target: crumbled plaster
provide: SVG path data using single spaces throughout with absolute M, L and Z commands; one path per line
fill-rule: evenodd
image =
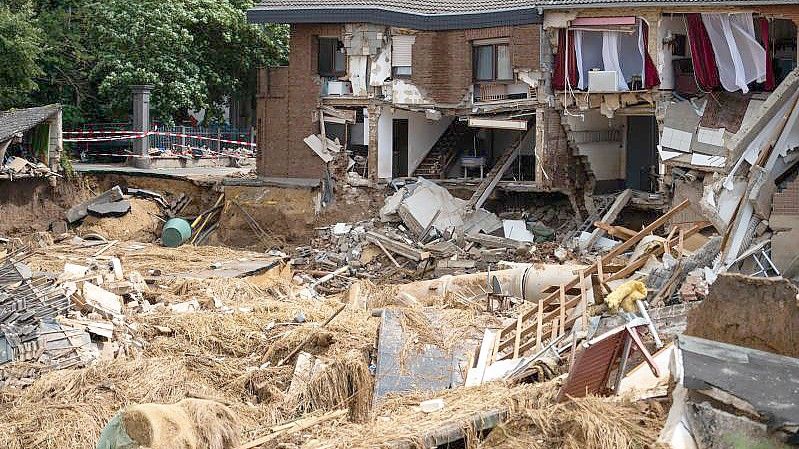
M 573 11 L 547 11 L 544 17 L 543 29 L 547 30 L 555 28 L 564 28 L 568 27 L 570 22 L 578 16 L 578 12 L 575 10 Z
M 352 91 L 354 96 L 367 96 L 368 92 L 367 87 L 367 76 L 368 56 L 348 56 L 348 76 L 351 83 Z
M 395 79 L 392 84 L 392 102 L 396 104 L 430 104 L 431 102 L 426 100 L 424 95 L 418 87 L 402 79 Z
M 369 85 L 373 87 L 380 87 L 387 79 L 391 77 L 391 70 L 392 66 L 391 59 L 391 47 L 390 42 L 386 39 L 383 44 L 380 53 L 376 56 L 371 57 L 371 69 Z

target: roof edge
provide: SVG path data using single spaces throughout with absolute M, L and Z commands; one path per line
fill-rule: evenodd
M 256 6 L 247 11 L 247 22 L 258 24 L 277 23 L 369 23 L 427 31 L 452 30 L 534 24 L 543 23 L 543 16 L 537 8 L 521 8 L 491 11 L 438 14 L 423 14 L 376 7 L 346 8 L 273 8 Z
M 551 10 L 576 9 L 611 8 L 649 7 L 650 8 L 663 7 L 688 7 L 706 9 L 716 7 L 740 7 L 763 6 L 795 5 L 797 0 L 756 0 L 734 1 L 727 3 L 716 2 L 700 3 L 696 1 L 684 0 L 670 1 L 666 0 L 656 3 L 649 1 L 634 1 L 622 3 L 615 1 L 603 1 L 588 3 L 572 3 L 552 4 L 542 3 L 537 7 L 544 11 Z

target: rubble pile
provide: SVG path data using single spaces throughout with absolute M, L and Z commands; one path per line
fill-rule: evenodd
M 568 253 L 555 242 L 556 232 L 543 223 L 574 216 L 570 211 L 553 207 L 542 207 L 518 214 L 521 219 L 502 219 L 484 209 L 469 212 L 464 201 L 454 197 L 444 188 L 420 177 L 416 183 L 407 183 L 387 198 L 377 217 L 370 220 L 348 223 L 343 222 L 317 229 L 317 236 L 310 246 L 295 248 L 291 255 L 293 265 L 308 274 L 319 277 L 335 274 L 320 291 L 327 293 L 338 293 L 349 287 L 354 279 L 390 280 L 396 282 L 431 278 L 449 274 L 464 274 L 485 271 L 502 261 L 537 262 L 565 262 Z
M 64 177 L 52 169 L 42 162 L 33 163 L 21 157 L 12 157 L 7 158 L 5 163 L 0 164 L 0 179 L 6 179 L 13 180 L 16 178 L 36 177 L 43 178 L 52 178 L 53 180 Z
M 156 435 L 167 414 L 181 424 L 178 432 L 158 437 L 166 444 L 188 441 L 202 448 L 217 436 L 222 448 L 293 447 L 386 447 L 413 440 L 423 448 L 463 441 L 478 447 L 513 447 L 517 439 L 535 438 L 541 448 L 568 440 L 570 447 L 643 447 L 690 438 L 700 442 L 716 426 L 740 423 L 748 438 L 787 441 L 796 435 L 780 398 L 793 374 L 792 332 L 771 332 L 751 318 L 746 332 L 735 332 L 735 317 L 757 317 L 752 300 L 765 304 L 763 296 L 732 288 L 719 257 L 724 238 L 706 221 L 677 221 L 692 203 L 683 200 L 638 230 L 626 228 L 617 218 L 636 195 L 628 191 L 598 199 L 591 217 L 558 230 L 542 226 L 550 211 L 502 218 L 483 209 L 474 210 L 432 182 L 421 179 L 397 189 L 374 219 L 320 227 L 310 245 L 289 250 L 255 220 L 250 227 L 275 246 L 264 253 L 203 246 L 198 238 L 225 212 L 223 195 L 212 208 L 186 220 L 189 232 L 172 248 L 163 230 L 160 243 L 146 243 L 67 233 L 39 239 L 33 248 L 9 240 L 0 269 L 1 384 L 6 394 L 0 404 L 0 445 L 15 449 L 45 440 L 41 447 L 58 447 L 61 428 L 82 423 L 70 436 L 70 447 L 115 446 L 140 435 L 126 424 L 135 417 Z M 84 223 L 100 210 L 121 209 L 120 202 L 152 201 L 161 205 L 164 220 L 176 217 L 175 206 L 140 190 L 114 188 L 68 211 Z M 767 386 L 776 393 L 766 397 L 713 377 L 720 369 L 703 369 L 701 360 L 720 350 L 745 380 L 776 370 L 782 374 Z M 770 279 L 746 277 L 773 297 L 770 308 L 795 308 L 795 291 Z M 43 427 L 31 410 L 80 403 L 86 397 L 103 398 L 78 411 L 59 413 Z M 751 402 L 755 408 L 733 413 L 708 402 L 724 396 Z M 203 427 L 202 412 L 224 417 L 216 425 Z M 793 330 L 795 313 L 786 313 L 781 326 Z M 720 391 L 696 390 L 700 382 L 710 382 Z M 741 363 L 745 356 L 769 362 L 761 365 Z M 69 386 L 64 391 L 42 396 L 59 384 Z M 743 334 L 756 334 L 771 343 L 765 345 Z M 660 405 L 671 396 L 674 405 L 667 411 Z M 764 430 L 771 421 L 779 423 L 774 432 Z M 103 219 L 123 221 L 130 213 Z M 724 306 L 735 307 L 735 314 L 723 314 Z

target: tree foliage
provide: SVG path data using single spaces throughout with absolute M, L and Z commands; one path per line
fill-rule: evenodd
M 152 103 L 154 118 L 167 121 L 182 117 L 190 110 L 206 109 L 215 118 L 227 99 L 251 91 L 255 67 L 281 62 L 286 57 L 287 31 L 283 26 L 260 27 L 246 23 L 245 12 L 252 2 L 239 0 L 87 0 L 39 0 L 33 7 L 31 24 L 44 36 L 42 44 L 27 38 L 41 52 L 30 56 L 37 70 L 27 73 L 28 87 L 38 83 L 40 89 L 28 98 L 31 103 L 58 102 L 65 104 L 69 121 L 125 118 L 130 112 L 130 85 L 151 83 L 154 87 Z
M 6 109 L 24 100 L 26 96 L 37 87 L 34 79 L 40 72 L 40 68 L 37 62 L 41 55 L 41 46 L 38 30 L 33 23 L 32 9 L 27 2 L 12 3 L 0 3 L 0 109 Z

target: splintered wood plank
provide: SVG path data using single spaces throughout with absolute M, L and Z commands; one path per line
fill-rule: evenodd
M 581 291 L 580 302 L 580 310 L 582 310 L 581 317 L 582 315 L 582 330 L 587 330 L 587 292 L 585 282 L 584 271 L 580 271 L 579 275 L 580 279 L 580 287 Z M 597 265 L 601 267 L 602 260 L 600 260 Z
M 601 221 L 611 226 L 622 210 L 630 201 L 633 195 L 632 190 L 627 189 L 618 196 L 610 208 L 606 212 Z M 584 244 L 580 245 L 581 249 L 586 250 L 591 249 L 598 239 L 604 235 L 605 230 L 599 227 L 593 231 L 588 239 Z
M 523 322 L 522 317 L 520 314 L 517 318 L 516 327 L 515 341 L 514 348 L 514 358 L 519 358 L 519 350 L 521 343 L 521 334 L 523 327 Z
M 559 325 L 560 327 L 559 332 L 561 336 L 565 333 L 565 329 L 564 325 L 565 321 L 566 292 L 564 286 L 561 286 L 560 290 L 559 311 Z
M 550 337 L 553 341 L 558 335 L 559 323 L 561 322 L 560 317 L 557 317 L 552 321 L 551 326 L 551 333 Z
M 543 299 L 539 299 L 537 319 L 536 347 L 539 349 L 542 341 L 543 331 L 543 310 L 544 306 L 543 303 Z M 521 334 L 521 331 L 518 332 Z

